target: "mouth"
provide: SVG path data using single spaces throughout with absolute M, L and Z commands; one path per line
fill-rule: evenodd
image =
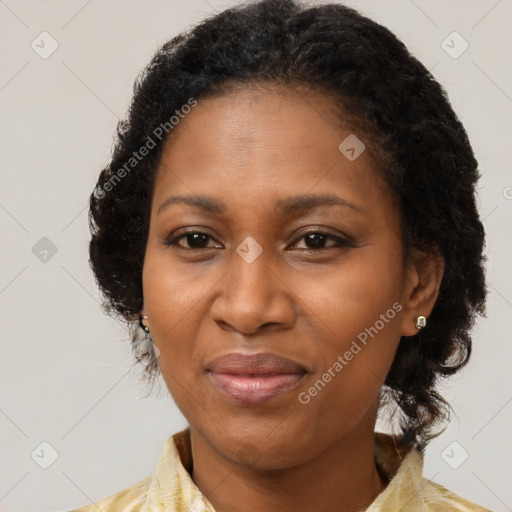
M 207 372 L 213 385 L 222 393 L 234 401 L 247 404 L 259 404 L 264 403 L 295 388 L 305 376 L 307 372 L 305 368 L 293 361 L 271 353 L 262 353 L 249 355 L 238 353 L 231 353 L 216 359 L 208 365 Z

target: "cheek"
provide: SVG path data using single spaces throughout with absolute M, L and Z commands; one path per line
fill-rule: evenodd
M 148 251 L 145 261 L 143 273 L 144 305 L 145 312 L 150 320 L 150 330 L 152 339 L 160 352 L 158 362 L 162 375 L 168 384 L 179 391 L 180 384 L 192 373 L 193 361 L 192 352 L 194 348 L 193 340 L 201 325 L 199 315 L 203 304 L 201 300 L 209 290 L 202 280 L 192 279 L 177 271 L 176 266 L 170 265 L 164 254 Z
M 198 264 L 197 268 L 190 264 L 185 268 L 181 265 L 171 261 L 170 257 L 165 251 L 155 250 L 148 250 L 146 255 L 143 272 L 144 307 L 147 315 L 151 320 L 151 331 L 155 333 L 156 338 L 165 339 L 179 337 L 179 333 L 188 316 L 196 316 L 204 305 L 204 301 L 215 280 L 213 276 Z
M 349 258 L 328 272 L 320 273 L 318 279 L 306 281 L 309 283 L 303 297 L 319 315 L 331 332 L 344 339 L 356 337 L 359 333 L 372 326 L 391 308 L 389 315 L 391 321 L 399 315 L 398 307 L 392 308 L 394 303 L 400 303 L 402 299 L 402 291 L 403 273 L 397 251 L 376 250 L 373 246 L 352 251 Z M 399 322 L 386 322 L 386 326 L 391 323 Z
M 375 399 L 391 365 L 400 339 L 403 306 L 401 302 L 401 284 L 403 277 L 398 253 L 392 252 L 387 255 L 381 251 L 369 250 L 355 251 L 354 256 L 346 266 L 346 272 L 340 267 L 320 281 L 305 294 L 310 301 L 311 309 L 318 313 L 323 325 L 325 334 L 316 343 L 318 355 L 317 359 L 323 363 L 317 370 L 313 380 L 329 381 L 324 387 L 321 382 L 315 388 L 325 396 L 318 402 L 331 401 L 345 407 L 364 408 Z M 314 389 L 308 388 L 304 401 L 316 394 Z

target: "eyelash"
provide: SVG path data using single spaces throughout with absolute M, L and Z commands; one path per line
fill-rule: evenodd
M 320 235 L 337 242 L 338 246 L 328 247 L 323 247 L 319 249 L 309 248 L 303 249 L 301 250 L 315 252 L 342 247 L 352 248 L 357 247 L 347 239 L 316 230 L 312 230 L 307 232 L 302 233 L 300 237 L 296 239 L 295 243 L 312 234 Z M 204 235 L 210 239 L 215 240 L 212 236 L 207 233 L 200 231 L 192 230 L 183 233 L 175 237 L 169 237 L 163 244 L 169 247 L 175 246 L 181 249 L 192 251 L 196 251 L 210 249 L 209 247 L 197 248 L 183 247 L 177 243 L 182 239 L 190 235 L 197 234 Z

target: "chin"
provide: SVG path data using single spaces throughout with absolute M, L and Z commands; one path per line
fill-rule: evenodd
M 301 464 L 310 456 L 308 452 L 314 445 L 309 438 L 304 436 L 304 428 L 285 429 L 282 421 L 276 425 L 273 421 L 272 425 L 261 422 L 252 423 L 250 427 L 244 421 L 244 427 L 239 422 L 224 431 L 216 432 L 211 432 L 211 436 L 207 434 L 206 439 L 214 448 L 233 463 L 251 469 L 261 471 L 281 470 Z M 279 429 L 280 424 L 283 428 Z

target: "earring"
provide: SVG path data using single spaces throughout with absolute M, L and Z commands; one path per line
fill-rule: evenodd
M 416 323 L 416 327 L 419 331 L 420 330 L 426 326 L 426 317 L 421 315 L 417 317 Z
M 145 315 L 141 315 L 139 318 L 139 326 L 147 333 L 149 333 L 149 327 L 143 323 L 143 320 L 147 320 L 147 316 Z

